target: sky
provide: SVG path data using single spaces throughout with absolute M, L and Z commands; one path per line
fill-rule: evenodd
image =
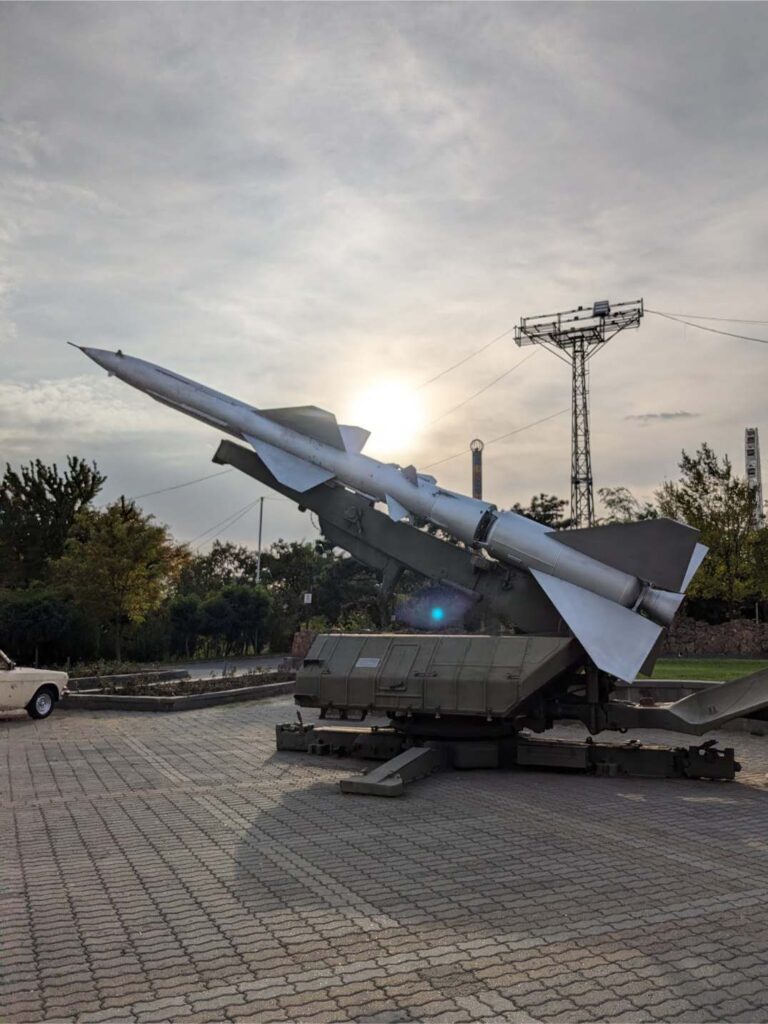
M 503 507 L 542 491 L 569 496 L 570 370 L 547 351 L 516 348 L 511 330 L 521 317 L 642 297 L 649 310 L 768 321 L 765 258 L 768 247 L 768 5 L 739 3 L 97 4 L 2 3 L 0 17 L 0 462 L 63 461 L 70 452 L 95 461 L 108 478 L 102 500 L 133 495 L 180 539 L 204 547 L 216 538 L 254 544 L 258 526 L 255 508 L 227 527 L 225 521 L 267 490 L 235 472 L 157 495 L 150 493 L 221 471 L 210 462 L 220 438 L 214 430 L 162 407 L 107 375 L 65 342 L 126 351 L 265 408 L 313 403 L 374 431 L 367 453 L 432 471 L 447 488 L 470 491 L 470 439 L 490 439 L 545 420 L 485 449 L 485 497 Z M 614 338 L 591 362 L 592 463 L 596 487 L 625 485 L 644 498 L 675 474 L 680 452 L 707 441 L 743 471 L 744 426 L 758 426 L 767 445 L 768 345 L 704 332 L 647 312 L 639 328 Z M 284 500 L 265 503 L 264 541 L 316 537 L 310 518 Z M 768 325 L 702 324 L 768 339 Z M 429 379 L 501 335 L 480 354 L 428 384 Z M 464 401 L 517 364 L 522 364 L 477 398 Z

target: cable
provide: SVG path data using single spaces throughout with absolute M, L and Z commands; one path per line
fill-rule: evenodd
M 650 312 L 659 315 L 677 318 L 687 318 L 697 320 L 707 320 L 734 323 L 740 323 L 764 325 L 768 325 L 768 320 L 757 320 L 710 316 L 705 316 L 693 314 L 681 314 L 677 313 L 673 314 L 647 309 L 646 312 Z
M 227 528 L 254 507 L 258 502 L 258 498 L 256 501 L 250 502 L 248 504 L 201 533 L 188 542 L 190 546 L 202 540 L 215 531 L 221 531 Z
M 291 499 L 269 495 L 264 495 L 258 497 L 213 526 L 195 537 L 187 543 L 190 546 L 201 540 L 210 533 L 216 530 L 222 531 L 229 528 L 262 500 L 267 501 L 287 502 Z M 215 539 L 220 535 L 216 533 L 216 537 L 208 539 Z
M 145 493 L 134 497 L 134 500 L 139 500 L 143 498 L 177 490 L 188 486 L 224 475 L 232 472 L 232 469 L 228 469 L 183 483 L 154 491 Z
M 485 442 L 485 447 L 506 439 L 514 435 L 529 429 L 570 411 L 570 406 L 533 422 L 514 429 L 489 441 Z M 429 469 L 467 454 L 467 448 L 452 455 L 427 465 L 422 468 Z
M 729 337 L 756 342 L 764 344 L 768 344 L 768 339 L 764 339 L 728 332 L 694 323 L 676 316 L 658 311 L 648 309 L 645 311 L 679 323 L 682 323 L 700 330 Z
M 441 371 L 421 384 L 416 386 L 413 390 L 420 390 L 467 362 L 471 359 L 485 351 L 494 344 L 514 331 L 513 326 L 480 347 L 454 364 Z
M 505 378 L 520 366 L 531 358 L 536 354 L 537 350 L 535 350 L 482 388 L 428 423 L 427 426 L 431 426 L 470 402 L 475 398 L 484 393 L 500 381 Z
M 201 482 L 215 478 L 233 472 L 232 468 L 226 470 L 176 485 L 136 496 L 132 500 L 138 500 L 143 498 L 177 490 Z M 274 501 L 287 501 L 288 499 L 265 495 L 263 500 Z
M 228 516 L 192 539 L 187 543 L 191 546 L 214 531 L 227 528 L 244 515 L 259 502 L 259 497 Z

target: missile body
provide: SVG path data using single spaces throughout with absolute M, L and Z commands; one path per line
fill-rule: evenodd
M 418 518 L 437 525 L 465 544 L 484 550 L 494 559 L 531 572 L 599 668 L 631 682 L 684 598 L 683 593 L 707 550 L 695 542 L 698 532 L 667 519 L 570 531 L 555 531 L 516 513 L 498 510 L 495 505 L 441 488 L 432 476 L 417 473 L 415 468 L 382 463 L 360 453 L 369 433 L 358 427 L 339 425 L 333 415 L 315 407 L 262 410 L 140 359 L 93 348 L 82 348 L 84 353 L 113 375 L 160 402 L 249 443 L 279 482 L 301 492 L 326 484 L 340 484 L 386 504 L 393 520 Z

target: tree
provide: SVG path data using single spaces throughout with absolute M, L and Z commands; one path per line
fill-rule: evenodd
M 566 529 L 572 525 L 572 519 L 563 515 L 569 501 L 542 492 L 533 496 L 529 505 L 525 508 L 518 503 L 513 504 L 511 511 L 548 526 L 557 529 Z
M 202 622 L 201 601 L 197 594 L 179 594 L 171 600 L 168 608 L 171 634 L 170 638 L 171 648 L 174 654 L 182 654 L 188 657 L 194 655 L 199 638 L 203 631 Z
M 336 626 L 353 620 L 368 623 L 367 628 L 377 625 L 381 628 L 388 626 L 387 601 L 382 607 L 381 573 L 345 553 L 334 557 L 320 577 L 313 596 L 313 614 L 322 616 Z
M 731 463 L 727 455 L 720 459 L 705 441 L 693 457 L 683 450 L 679 466 L 682 476 L 677 483 L 666 481 L 656 493 L 660 513 L 683 522 L 701 531 L 701 542 L 709 547 L 709 553 L 689 588 L 689 594 L 693 597 L 724 599 L 731 615 L 740 601 L 754 591 L 754 552 L 755 546 L 754 495 L 747 481 L 733 476 Z
M 15 471 L 8 464 L 0 485 L 0 578 L 7 587 L 27 587 L 35 581 L 43 581 L 48 578 L 50 564 L 62 555 L 67 537 L 78 514 L 91 503 L 107 479 L 100 474 L 95 464 L 88 464 L 77 456 L 67 456 L 67 470 L 62 475 L 56 465 L 48 466 L 38 459 Z
M 21 663 L 64 663 L 73 650 L 80 651 L 87 648 L 87 638 L 84 634 L 84 621 L 73 602 L 50 590 L 34 588 L 0 591 L 0 632 L 3 648 Z
M 55 578 L 71 592 L 74 600 L 100 629 L 110 627 L 113 635 L 116 661 L 121 658 L 124 627 L 128 624 L 138 624 L 159 607 L 180 570 L 186 557 L 186 549 L 174 544 L 166 526 L 154 524 L 152 515 L 146 515 L 132 502 L 122 498 L 102 511 L 84 508 L 78 515 L 61 558 L 55 564 Z
M 607 514 L 599 519 L 600 524 L 633 522 L 641 520 L 658 518 L 658 511 L 652 503 L 646 501 L 641 503 L 626 487 L 619 486 L 611 488 L 607 487 L 600 488 L 598 492 L 601 501 L 606 510 Z
M 315 592 L 335 557 L 332 550 L 321 543 L 289 542 L 279 539 L 264 553 L 262 561 L 263 580 L 273 600 L 274 610 L 270 632 L 270 649 L 286 649 L 293 634 L 308 614 L 323 614 L 315 605 Z M 303 604 L 303 593 L 313 592 L 313 604 L 308 606 Z
M 200 606 L 200 630 L 228 655 L 239 653 L 244 655 L 251 646 L 255 653 L 258 649 L 260 635 L 265 628 L 271 611 L 270 595 L 261 587 L 240 586 L 225 587 L 220 593 L 211 596 Z
M 304 592 L 311 591 L 314 585 L 324 574 L 334 559 L 333 551 L 323 543 L 297 542 L 287 542 L 281 539 L 271 545 L 262 557 L 262 571 L 270 586 L 282 593 L 300 596 Z
M 178 590 L 179 594 L 195 594 L 202 597 L 220 590 L 224 587 L 236 584 L 251 585 L 255 583 L 257 568 L 257 554 L 246 546 L 229 543 L 222 543 L 216 540 L 207 554 L 192 556 L 183 568 L 179 579 Z

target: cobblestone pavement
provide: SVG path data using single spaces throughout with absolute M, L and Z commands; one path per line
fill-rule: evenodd
M 472 772 L 440 775 L 414 786 L 399 801 L 341 795 L 335 783 L 357 764 L 274 751 L 273 724 L 294 717 L 288 699 L 167 715 L 57 712 L 50 720 L 8 719 L 0 723 L 5 768 L 0 779 L 0 855 L 2 859 L 0 1017 L 4 1021 L 261 1021 L 766 1021 L 768 1015 L 768 738 L 732 735 L 745 769 L 737 783 L 600 779 L 543 772 Z

